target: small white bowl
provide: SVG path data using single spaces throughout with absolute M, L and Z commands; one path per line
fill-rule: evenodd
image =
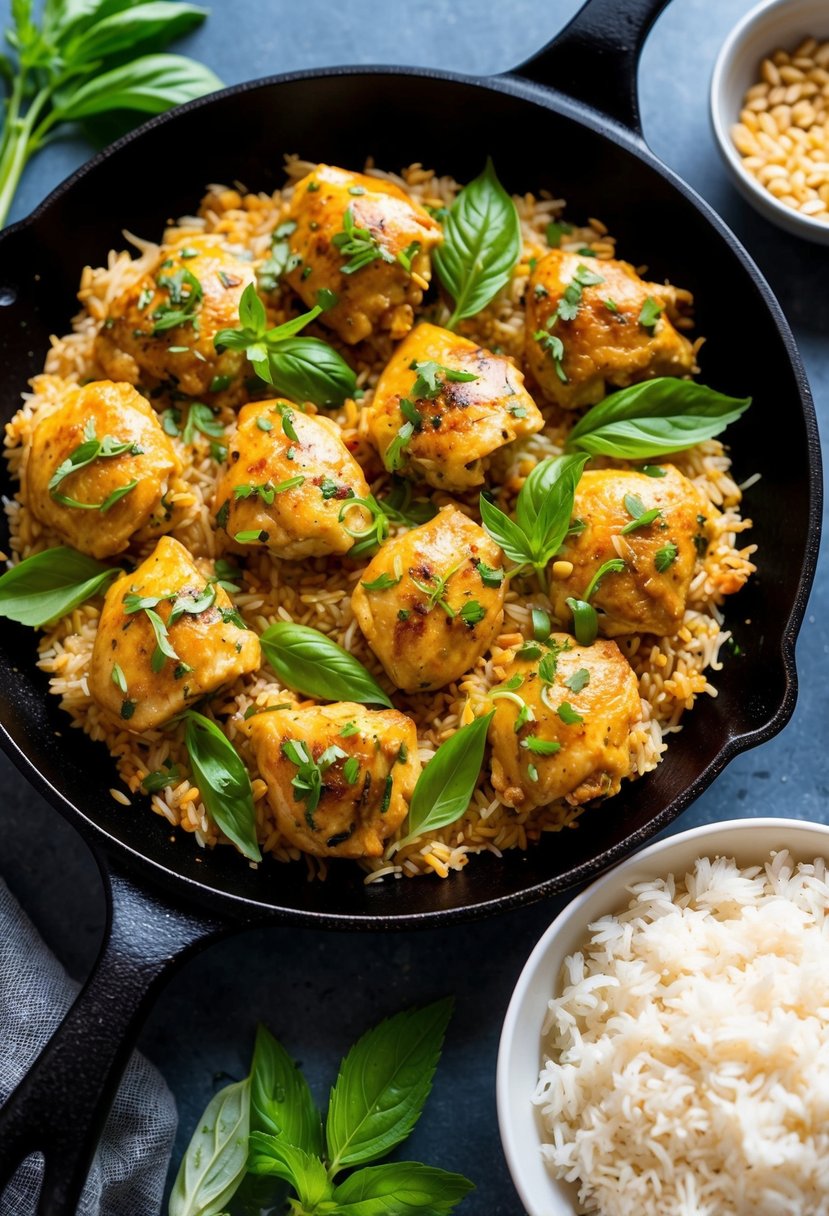
M 748 201 L 769 220 L 791 233 L 822 244 L 829 244 L 829 223 L 802 215 L 780 202 L 743 166 L 741 157 L 732 141 L 730 129 L 738 120 L 746 90 L 758 81 L 761 61 L 779 48 L 790 50 L 807 37 L 812 36 L 822 42 L 829 37 L 829 3 L 825 0 L 765 0 L 744 16 L 732 31 L 720 50 L 714 69 L 710 92 L 710 114 L 716 140 L 726 166 L 737 188 Z
M 528 1216 L 575 1216 L 577 1186 L 554 1179 L 542 1158 L 541 1147 L 545 1140 L 537 1109 L 531 1101 L 542 1063 L 541 1027 L 565 957 L 580 948 L 588 937 L 588 925 L 603 915 L 612 914 L 627 905 L 629 885 L 671 873 L 686 873 L 699 856 L 734 856 L 741 867 L 764 863 L 772 851 L 788 849 L 796 861 L 810 861 L 819 856 L 829 857 L 829 826 L 781 818 L 752 818 L 705 825 L 664 839 L 642 850 L 594 882 L 559 914 L 533 950 L 520 976 L 507 1012 L 500 1040 L 496 1083 L 498 1120 L 502 1144 L 511 1176 Z

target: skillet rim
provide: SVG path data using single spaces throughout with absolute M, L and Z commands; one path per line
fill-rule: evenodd
M 67 192 L 123 149 L 192 111 L 220 106 L 229 98 L 257 90 L 269 90 L 287 83 L 328 79 L 391 76 L 440 81 L 506 94 L 567 117 L 624 149 L 657 173 L 700 213 L 701 217 L 735 255 L 757 291 L 780 336 L 797 386 L 805 432 L 808 475 L 808 529 L 794 598 L 778 645 L 784 683 L 778 708 L 763 726 L 728 738 L 711 762 L 659 813 L 620 842 L 565 872 L 514 892 L 455 907 L 412 912 L 354 913 L 280 907 L 248 896 L 213 887 L 168 867 L 117 837 L 75 805 L 41 773 L 36 761 L 15 743 L 4 723 L 0 723 L 0 746 L 30 783 L 76 828 L 100 861 L 114 870 L 123 867 L 182 901 L 225 914 L 229 919 L 267 920 L 327 929 L 353 930 L 410 929 L 486 918 L 552 897 L 600 874 L 659 833 L 693 803 L 736 756 L 771 739 L 789 722 L 797 700 L 796 640 L 803 621 L 816 570 L 822 522 L 822 457 L 815 409 L 806 373 L 787 319 L 761 271 L 736 236 L 706 201 L 650 150 L 641 134 L 589 105 L 520 75 L 520 69 L 487 78 L 436 69 L 373 64 L 304 69 L 245 81 L 197 99 L 148 120 L 96 154 L 55 187 L 32 212 L 0 233 L 0 247 L 42 220 Z

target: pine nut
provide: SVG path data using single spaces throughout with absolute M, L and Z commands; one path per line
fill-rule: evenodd
M 819 43 L 815 37 L 805 37 L 792 53 L 778 48 L 761 61 L 758 78 L 745 93 L 739 120 L 731 129 L 731 136 L 745 167 L 769 193 L 787 206 L 829 224 L 829 39 Z

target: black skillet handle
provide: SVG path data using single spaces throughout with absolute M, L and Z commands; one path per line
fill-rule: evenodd
M 21 1161 L 32 1152 L 41 1152 L 45 1160 L 44 1180 L 37 1210 L 38 1216 L 74 1216 L 95 1149 L 121 1076 L 155 992 L 188 954 L 228 929 L 226 924 L 179 911 L 166 903 L 163 896 L 143 892 L 124 876 L 113 873 L 99 860 L 107 893 L 108 921 L 104 944 L 88 981 L 61 1024 L 0 1112 L 0 1195 Z
M 588 0 L 566 27 L 549 43 L 536 54 L 513 70 L 513 74 L 553 88 L 577 101 L 582 102 L 641 137 L 642 133 L 639 113 L 637 79 L 639 58 L 651 26 L 670 0 Z

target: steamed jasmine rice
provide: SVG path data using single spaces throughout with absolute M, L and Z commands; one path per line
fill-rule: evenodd
M 617 1216 L 824 1216 L 829 1210 L 829 891 L 824 860 L 797 864 L 782 850 L 762 866 L 740 869 L 732 858 L 698 859 L 690 873 L 632 885 L 628 907 L 589 926 L 590 937 L 581 950 L 567 958 L 543 1027 L 545 1060 L 534 1097 L 549 1141 L 541 1149 L 555 1176 L 578 1184 L 579 1212 Z

